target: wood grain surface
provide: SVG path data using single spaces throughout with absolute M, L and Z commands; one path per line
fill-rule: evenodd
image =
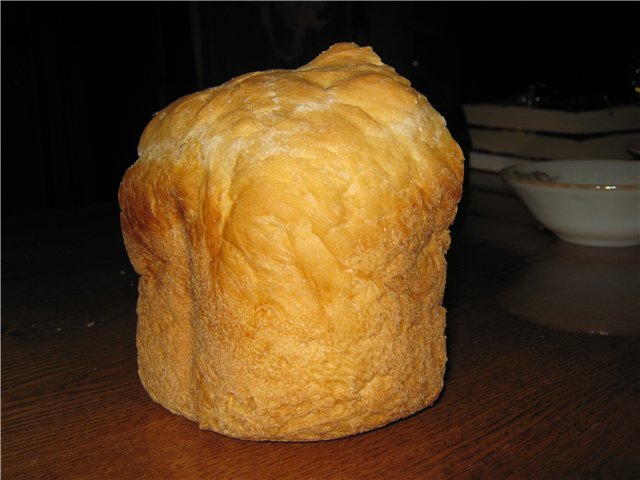
M 445 389 L 435 406 L 373 432 L 339 440 L 307 443 L 247 442 L 200 430 L 195 423 L 172 414 L 149 399 L 136 376 L 135 313 L 137 279 L 123 249 L 116 206 L 106 205 L 3 219 L 2 250 L 2 479 L 17 479 L 488 479 L 523 478 L 640 479 L 640 425 L 639 248 L 592 249 L 564 244 L 530 222 L 506 221 L 470 213 L 458 230 L 449 257 L 449 278 L 445 303 L 448 310 L 448 362 Z

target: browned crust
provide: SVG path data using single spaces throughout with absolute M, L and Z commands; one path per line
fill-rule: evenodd
M 381 426 L 434 403 L 442 387 L 446 359 L 443 300 L 449 232 L 461 193 L 463 154 L 446 129 L 444 121 L 420 94 L 368 49 L 340 43 L 298 70 L 260 72 L 239 77 L 221 86 L 182 98 L 154 116 L 141 138 L 138 161 L 126 172 L 119 193 L 122 227 L 127 251 L 140 278 L 137 341 L 140 378 L 152 398 L 172 411 L 198 421 L 201 427 L 239 438 L 262 440 L 316 440 L 345 436 Z

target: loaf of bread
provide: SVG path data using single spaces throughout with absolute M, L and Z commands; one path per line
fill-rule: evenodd
M 137 162 L 124 174 L 119 193 L 123 237 L 132 263 L 140 277 L 137 340 L 139 376 L 150 397 L 171 411 L 198 422 L 200 427 L 238 438 L 257 440 L 306 441 L 342 437 L 380 427 L 431 405 L 442 391 L 446 359 L 444 294 L 449 230 L 462 192 L 463 156 L 441 117 L 420 94 L 370 49 L 344 43 L 335 45 L 301 68 L 250 73 L 213 88 L 181 98 L 154 116 L 141 137 Z

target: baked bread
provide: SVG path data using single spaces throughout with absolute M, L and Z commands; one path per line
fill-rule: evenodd
M 301 68 L 250 73 L 213 88 L 181 98 L 154 116 L 141 137 L 138 161 L 124 174 L 119 193 L 123 236 L 132 264 L 140 276 L 137 341 L 140 380 L 151 397 L 169 410 L 199 422 L 200 427 L 242 439 L 300 441 L 339 438 L 375 428 L 411 414 L 433 403 L 441 391 L 446 362 L 444 292 L 449 231 L 462 190 L 463 158 L 443 119 L 424 98 L 369 48 L 338 43 Z

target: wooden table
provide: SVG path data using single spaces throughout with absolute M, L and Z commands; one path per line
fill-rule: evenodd
M 613 479 L 640 478 L 640 340 L 638 336 L 640 248 L 596 249 L 564 244 L 529 221 L 506 221 L 468 211 L 450 252 L 447 293 L 449 358 L 445 389 L 435 406 L 383 428 L 351 438 L 317 443 L 257 443 L 232 439 L 198 429 L 195 423 L 174 415 L 149 400 L 136 374 L 135 327 L 136 278 L 124 251 L 114 204 L 3 219 L 2 245 L 2 479 L 270 479 L 448 478 L 452 479 L 553 478 Z

